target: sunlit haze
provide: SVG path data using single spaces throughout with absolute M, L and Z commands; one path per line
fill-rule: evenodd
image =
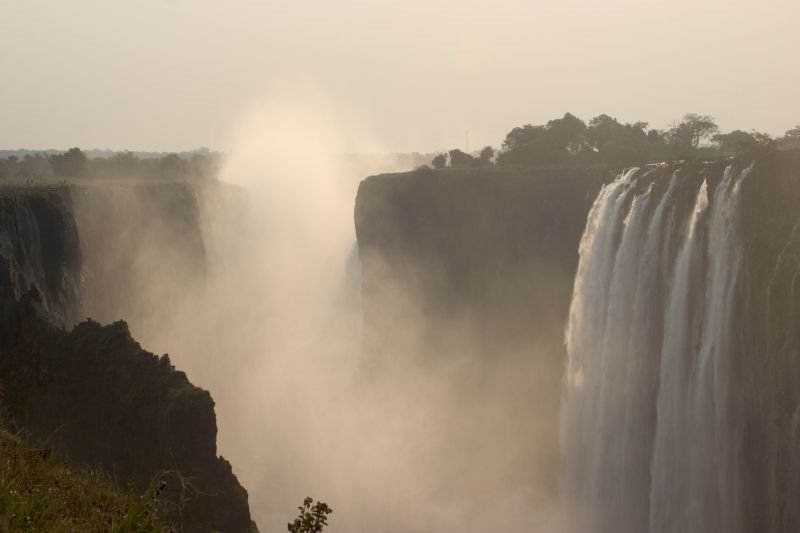
M 277 85 L 302 84 L 355 111 L 388 151 L 402 152 L 498 146 L 509 129 L 524 123 L 541 123 L 569 111 L 586 120 L 603 112 L 625 121 L 647 120 L 654 127 L 664 127 L 689 111 L 715 116 L 722 130 L 755 128 L 778 136 L 796 123 L 800 4 L 791 1 L 749 2 L 728 0 L 655 2 L 604 0 L 462 2 L 409 0 L 404 2 L 322 1 L 170 0 L 111 1 L 89 0 L 1 0 L 0 5 L 0 63 L 4 72 L 0 86 L 0 148 L 101 148 L 143 150 L 185 150 L 204 146 L 225 151 L 232 129 Z
M 141 531 L 343 533 L 800 533 L 800 162 L 800 1 L 384 0 L 0 0 L 0 531 Z

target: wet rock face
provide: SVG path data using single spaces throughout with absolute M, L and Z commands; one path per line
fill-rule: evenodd
M 150 339 L 148 332 L 163 323 L 173 308 L 161 303 L 185 300 L 193 287 L 203 285 L 207 261 L 200 217 L 200 186 L 183 182 L 112 181 L 72 186 L 72 192 L 76 223 L 82 242 L 84 281 L 83 304 L 86 315 L 103 323 L 125 319 L 139 338 Z
M 466 318 L 474 323 L 476 336 L 485 340 L 500 339 L 512 350 L 525 349 L 541 327 L 562 330 L 577 261 L 577 248 L 589 208 L 602 182 L 614 176 L 603 169 L 517 170 L 493 168 L 417 172 L 371 177 L 360 183 L 355 210 L 355 222 L 361 261 L 366 350 L 368 354 L 389 352 L 406 341 L 402 338 L 413 333 L 395 327 L 407 316 L 421 317 L 420 328 L 439 327 L 439 321 Z
M 140 491 L 145 490 L 159 473 L 168 472 L 165 498 L 172 502 L 171 517 L 186 531 L 254 532 L 246 493 L 235 477 L 228 462 L 217 456 L 216 441 L 217 431 L 213 400 L 208 392 L 191 385 L 185 374 L 172 367 L 167 356 L 158 357 L 144 350 L 131 337 L 126 323 L 119 321 L 105 327 L 88 319 L 67 332 L 62 327 L 72 325 L 80 314 L 82 263 L 71 193 L 67 188 L 5 189 L 0 189 L 0 410 L 9 423 L 29 433 L 35 439 L 57 447 L 77 463 L 99 466 L 123 486 L 131 482 Z M 197 204 L 190 204 L 178 213 L 191 213 Z M 174 503 L 188 497 L 183 507 Z M 187 237 L 199 236 L 198 228 Z M 197 249 L 193 241 L 186 246 Z M 190 485 L 181 489 L 181 481 Z
M 615 175 L 602 169 L 515 170 L 491 168 L 417 172 L 371 177 L 361 182 L 354 211 L 362 273 L 363 342 L 365 362 L 372 367 L 391 367 L 399 360 L 434 361 L 471 370 L 440 385 L 443 390 L 463 390 L 465 408 L 458 414 L 471 421 L 470 429 L 452 438 L 459 442 L 481 442 L 491 434 L 499 452 L 510 457 L 501 476 L 519 485 L 541 484 L 550 495 L 555 492 L 558 460 L 558 415 L 562 373 L 566 356 L 563 335 L 578 258 L 578 244 L 592 203 L 602 183 Z M 467 461 L 483 462 L 495 459 L 476 449 Z
M 35 189 L 0 188 L 0 292 L 2 296 L 0 315 L 0 331 L 8 332 L 13 304 L 34 286 L 39 296 L 40 304 L 51 322 L 60 326 L 71 325 L 79 314 L 80 304 L 81 254 L 76 225 L 72 213 L 70 192 L 66 187 Z
M 566 354 L 562 343 L 581 237 L 588 212 L 602 183 L 614 178 L 613 173 L 581 171 L 520 172 L 497 168 L 438 172 L 421 172 L 369 178 L 361 184 L 355 214 L 362 269 L 365 356 L 379 359 L 420 356 L 424 358 L 458 357 L 466 351 L 495 362 L 511 357 L 545 358 L 550 364 L 533 369 L 520 366 L 530 390 L 518 389 L 525 406 L 545 405 L 553 414 L 538 421 L 552 428 L 541 435 L 549 443 L 543 452 L 537 452 L 535 438 L 524 446 L 558 462 L 557 433 L 560 387 Z M 720 377 L 731 391 L 728 422 L 734 429 L 734 472 L 741 496 L 734 506 L 738 531 L 800 531 L 800 390 L 800 155 L 796 153 L 781 153 L 756 160 L 751 173 L 742 182 L 736 235 L 741 251 L 741 265 L 733 289 L 731 338 L 726 339 L 726 375 Z M 677 170 L 682 180 L 674 202 L 685 220 L 701 182 L 706 178 L 712 195 L 727 165 L 745 169 L 752 161 L 675 162 L 657 169 L 640 184 L 662 195 L 671 175 Z M 465 343 L 451 343 L 447 335 L 454 330 Z M 536 413 L 518 417 L 533 425 Z M 664 299 L 654 298 L 652 306 L 665 307 Z
M 747 498 L 743 505 L 746 531 L 797 531 L 800 527 L 800 511 L 796 504 L 800 495 L 800 330 L 800 286 L 800 153 L 789 153 L 757 161 L 750 179 L 743 184 L 741 235 L 744 263 L 737 292 L 738 305 L 735 314 L 737 335 L 734 379 L 737 383 L 742 411 L 740 418 L 744 436 L 742 446 L 745 459 Z

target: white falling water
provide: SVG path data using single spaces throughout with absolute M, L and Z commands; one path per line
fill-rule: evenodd
M 739 532 L 739 447 L 736 397 L 730 383 L 732 306 L 741 260 L 736 230 L 739 184 L 749 170 L 736 175 L 730 166 L 709 197 L 709 186 L 704 179 L 695 193 L 692 209 L 680 209 L 679 188 L 692 186 L 674 174 L 666 187 L 658 187 L 640 170 L 632 168 L 602 190 L 590 212 L 580 247 L 580 259 L 565 337 L 569 358 L 562 410 L 562 446 L 564 465 L 562 500 L 573 530 L 582 533 L 646 533 Z

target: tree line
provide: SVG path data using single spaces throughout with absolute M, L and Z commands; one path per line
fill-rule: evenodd
M 204 149 L 184 154 L 171 153 L 156 157 L 140 157 L 131 152 L 118 152 L 106 157 L 89 158 L 80 148 L 71 148 L 63 153 L 47 154 L 41 153 L 27 154 L 22 157 L 11 155 L 0 160 L 0 180 L 7 179 L 35 180 L 45 178 L 83 179 L 87 178 L 181 180 L 206 180 L 215 178 L 220 164 L 220 155 Z
M 602 164 L 618 166 L 644 163 L 659 160 L 736 155 L 760 155 L 779 149 L 800 149 L 800 125 L 787 131 L 783 137 L 776 139 L 763 132 L 738 130 L 722 133 L 713 117 L 691 113 L 685 115 L 670 127 L 662 130 L 648 128 L 648 122 L 623 123 L 606 114 L 599 115 L 587 123 L 569 112 L 562 117 L 537 126 L 529 124 L 515 128 L 507 134 L 499 151 L 489 146 L 474 155 L 456 149 L 436 155 L 430 163 L 435 168 L 453 167 L 459 168 L 495 165 L 520 167 L 571 164 Z

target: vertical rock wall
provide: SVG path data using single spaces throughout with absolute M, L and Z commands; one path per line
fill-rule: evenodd
M 107 226 L 131 228 L 133 234 L 106 232 L 107 241 L 91 243 L 94 254 L 98 245 L 114 246 L 108 255 L 114 259 L 134 239 L 148 238 L 135 232 L 138 220 L 113 221 L 130 213 L 113 204 L 114 190 L 87 191 L 88 185 L 71 192 L 68 188 L 0 188 L 0 402 L 4 422 L 48 446 L 55 446 L 76 462 L 102 468 L 123 486 L 130 483 L 143 492 L 157 477 L 168 481 L 165 495 L 171 520 L 187 531 L 254 532 L 245 491 L 237 481 L 228 462 L 217 456 L 217 431 L 214 403 L 209 393 L 192 385 L 184 373 L 174 369 L 167 356 L 158 357 L 142 349 L 132 338 L 124 321 L 105 326 L 88 320 L 67 331 L 81 314 L 82 272 L 81 249 L 71 194 L 94 195 L 106 209 L 103 218 Z M 167 198 L 168 206 L 149 210 L 154 220 L 163 212 L 171 213 L 183 223 L 183 240 L 189 249 L 202 249 L 195 202 L 183 201 L 180 190 Z M 111 302 L 131 292 L 123 261 L 87 278 L 87 283 L 101 278 Z M 203 272 L 202 252 L 191 268 Z M 185 187 L 181 184 L 164 184 L 165 189 Z M 114 274 L 119 272 L 118 286 L 114 284 Z M 92 289 L 98 299 L 103 292 Z M 119 300 L 111 308 L 120 309 Z

